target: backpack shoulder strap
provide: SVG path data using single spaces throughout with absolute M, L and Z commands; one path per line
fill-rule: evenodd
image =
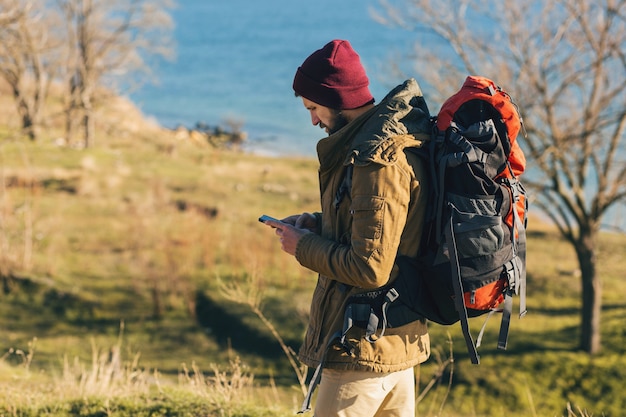
M 352 186 L 353 164 L 346 165 L 345 171 L 343 175 L 341 184 L 337 190 L 333 203 L 335 209 L 337 209 L 345 196 L 350 194 Z

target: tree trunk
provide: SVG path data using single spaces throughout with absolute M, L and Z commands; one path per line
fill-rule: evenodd
M 73 136 L 74 128 L 74 119 L 73 121 L 74 113 L 73 115 L 74 110 L 68 106 L 68 107 L 65 111 L 65 135 L 66 143 L 68 146 L 71 142 Z
M 68 83 L 69 93 L 67 96 L 67 100 L 65 104 L 65 136 L 67 145 L 71 144 L 74 134 L 74 130 L 76 123 L 75 116 L 78 108 L 79 110 L 80 97 L 78 90 L 80 86 L 77 84 L 78 76 L 76 75 L 71 77 Z
M 89 148 L 93 147 L 94 143 L 94 127 L 92 109 L 87 107 L 84 110 L 83 120 L 84 138 L 84 144 L 85 148 Z
M 17 108 L 19 116 L 21 120 L 21 124 L 22 130 L 27 136 L 31 141 L 35 141 L 37 138 L 36 124 L 30 108 L 28 103 L 22 95 L 20 90 L 15 86 L 13 86 L 13 95 L 17 103 Z
M 94 145 L 95 133 L 94 123 L 93 116 L 92 93 L 92 89 L 88 86 L 83 84 L 81 94 L 81 100 L 83 115 L 82 121 L 82 125 L 84 137 L 84 144 L 85 148 L 89 148 Z
M 580 240 L 576 242 L 575 246 L 578 259 L 581 270 L 582 288 L 581 335 L 580 344 L 580 348 L 584 351 L 590 354 L 595 354 L 599 352 L 601 347 L 600 326 L 602 299 L 602 290 L 601 279 L 597 274 L 596 265 L 595 246 L 593 242 L 595 241 L 595 232 L 588 231 L 582 234 Z
M 23 113 L 22 116 L 22 130 L 31 141 L 36 141 L 37 137 L 36 127 L 31 116 L 27 113 Z

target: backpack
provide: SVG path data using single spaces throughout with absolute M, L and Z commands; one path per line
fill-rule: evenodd
M 497 348 L 506 350 L 512 306 L 512 295 L 520 296 L 520 317 L 526 314 L 526 271 L 525 264 L 526 242 L 525 236 L 527 204 L 526 192 L 519 179 L 525 168 L 524 155 L 516 139 L 523 126 L 519 111 L 507 93 L 492 81 L 484 77 L 468 76 L 459 91 L 445 102 L 437 115 L 433 138 L 429 147 L 432 196 L 437 201 L 429 217 L 422 244 L 422 256 L 416 260 L 399 260 L 415 264 L 408 271 L 418 268 L 420 285 L 423 294 L 420 298 L 405 297 L 413 308 L 432 321 L 446 325 L 460 321 L 472 363 L 479 364 L 479 357 L 476 350 L 485 327 L 481 329 L 477 343 L 472 340 L 468 318 L 498 311 L 503 312 Z M 400 284 L 410 283 L 410 279 L 403 279 Z M 406 291 L 399 290 L 401 298 Z
M 430 170 L 430 211 L 427 215 L 419 258 L 398 257 L 396 261 L 400 271 L 398 278 L 389 286 L 353 297 L 344 316 L 343 342 L 348 328 L 355 324 L 367 329 L 366 339 L 372 342 L 384 334 L 385 327 L 396 327 L 421 317 L 446 326 L 460 321 L 472 364 L 479 364 L 478 349 L 487 320 L 483 326 L 475 344 L 470 331 L 468 318 L 496 312 L 503 312 L 497 347 L 506 350 L 512 307 L 512 296 L 520 295 L 520 318 L 526 313 L 526 271 L 525 264 L 526 242 L 525 236 L 527 204 L 526 192 L 518 177 L 523 173 L 526 161 L 516 138 L 523 126 L 519 112 L 509 95 L 492 81 L 484 77 L 468 76 L 460 90 L 446 101 L 433 121 L 433 134 L 427 149 L 411 149 L 422 156 Z

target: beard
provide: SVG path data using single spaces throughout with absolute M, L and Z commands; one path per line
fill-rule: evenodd
M 342 111 L 337 111 L 334 113 L 334 117 L 332 121 L 332 125 L 328 126 L 326 126 L 328 134 L 331 135 L 335 133 L 348 124 L 349 122 L 346 118 L 341 112 Z

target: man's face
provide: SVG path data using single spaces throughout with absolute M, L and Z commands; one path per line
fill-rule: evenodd
M 342 115 L 340 111 L 320 105 L 303 97 L 302 96 L 303 106 L 309 111 L 311 118 L 312 125 L 316 125 L 325 130 L 329 135 L 334 133 L 339 130 L 348 123 L 348 120 Z

